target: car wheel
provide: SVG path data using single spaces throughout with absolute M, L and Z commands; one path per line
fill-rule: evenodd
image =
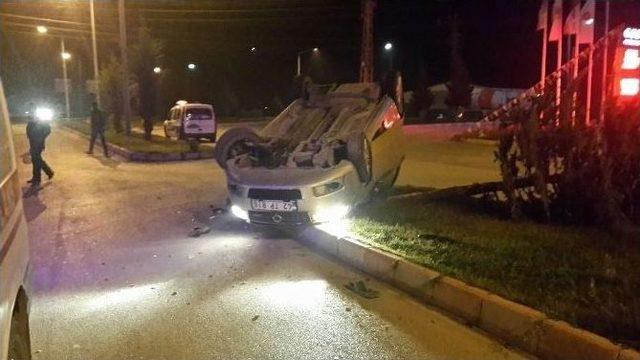
M 371 180 L 372 174 L 372 158 L 370 142 L 363 133 L 353 133 L 347 141 L 347 157 L 352 162 L 358 173 L 359 177 L 362 182 L 367 183 Z
M 214 150 L 214 156 L 219 165 L 224 169 L 226 168 L 226 163 L 229 159 L 246 151 L 245 145 L 245 141 L 258 142 L 262 140 L 251 128 L 245 127 L 236 127 L 230 129 L 223 134 L 218 140 Z
M 215 133 L 209 137 L 209 141 L 212 143 L 215 143 L 216 141 L 216 135 Z
M 30 335 L 28 315 L 25 304 L 19 299 L 11 321 L 11 325 L 9 339 L 8 359 L 23 360 L 31 360 L 31 352 Z

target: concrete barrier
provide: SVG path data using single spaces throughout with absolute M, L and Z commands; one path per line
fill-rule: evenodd
M 380 280 L 388 283 L 431 305 L 438 307 L 470 325 L 476 326 L 506 343 L 544 359 L 625 360 L 640 360 L 640 353 L 632 349 L 627 349 L 591 332 L 576 328 L 564 322 L 550 319 L 542 312 L 508 300 L 450 277 L 444 276 L 437 272 L 367 245 L 353 239 L 334 236 L 314 227 L 310 227 L 296 234 L 298 239 Z

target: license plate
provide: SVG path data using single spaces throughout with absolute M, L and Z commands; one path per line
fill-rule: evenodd
M 270 200 L 263 200 L 251 199 L 251 205 L 253 210 L 279 211 L 283 211 L 287 212 L 292 211 L 297 211 L 297 205 L 295 201 Z

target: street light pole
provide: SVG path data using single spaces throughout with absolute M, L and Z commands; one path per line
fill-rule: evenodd
M 299 76 L 301 75 L 301 55 L 307 52 L 312 52 L 316 53 L 320 50 L 319 49 L 318 47 L 313 47 L 315 48 L 303 50 L 298 52 L 297 55 L 297 70 L 296 75 Z
M 124 0 L 118 0 L 119 29 L 120 33 L 120 49 L 122 69 L 122 79 L 123 87 L 122 91 L 123 97 L 123 115 L 125 122 L 125 134 L 130 137 L 131 131 L 131 121 L 130 117 L 131 115 L 128 76 L 127 44 L 126 27 Z
M 90 19 L 91 25 L 92 45 L 93 59 L 94 81 L 96 101 L 100 106 L 100 94 L 99 87 L 100 89 L 99 80 L 99 69 L 97 48 L 96 33 L 95 23 L 94 0 L 90 0 Z
M 61 37 L 61 51 L 60 55 L 62 62 L 63 77 L 64 85 L 65 104 L 66 110 L 66 115 L 67 119 L 70 118 L 70 110 L 69 91 L 67 73 L 66 60 L 67 62 L 66 56 L 65 43 L 63 37 Z

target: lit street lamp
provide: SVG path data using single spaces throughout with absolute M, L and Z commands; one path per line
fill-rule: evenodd
M 254 46 L 250 48 L 251 53 L 252 52 L 254 52 L 258 49 Z
M 195 66 L 197 65 L 193 63 L 189 63 L 187 66 L 188 70 L 193 71 L 195 70 L 197 66 Z
M 153 72 L 156 74 L 158 74 L 162 72 L 162 71 L 161 67 L 157 66 L 155 68 L 154 66 Z
M 308 52 L 318 53 L 319 49 L 318 47 L 313 47 L 315 48 L 303 50 L 298 52 L 297 55 L 297 73 L 296 73 L 299 77 L 301 74 L 301 55 Z
M 384 50 L 387 54 L 388 53 L 389 58 L 390 70 L 394 69 L 393 68 L 394 59 L 393 44 L 390 42 L 386 42 L 384 46 Z
M 71 54 L 65 50 L 65 45 L 64 38 L 61 38 L 61 53 L 63 73 L 64 90 L 65 98 L 66 117 L 70 119 L 70 112 L 69 91 L 68 80 L 66 62 L 71 59 Z
M 65 50 L 65 44 L 64 39 L 65 38 L 61 37 L 61 43 L 60 54 L 62 61 L 63 78 L 65 99 L 66 117 L 69 118 L 70 116 L 69 90 L 68 85 L 68 78 L 67 73 L 66 62 L 71 59 L 71 54 Z M 38 33 L 43 35 L 47 34 L 48 30 L 46 26 L 38 25 L 36 29 Z

